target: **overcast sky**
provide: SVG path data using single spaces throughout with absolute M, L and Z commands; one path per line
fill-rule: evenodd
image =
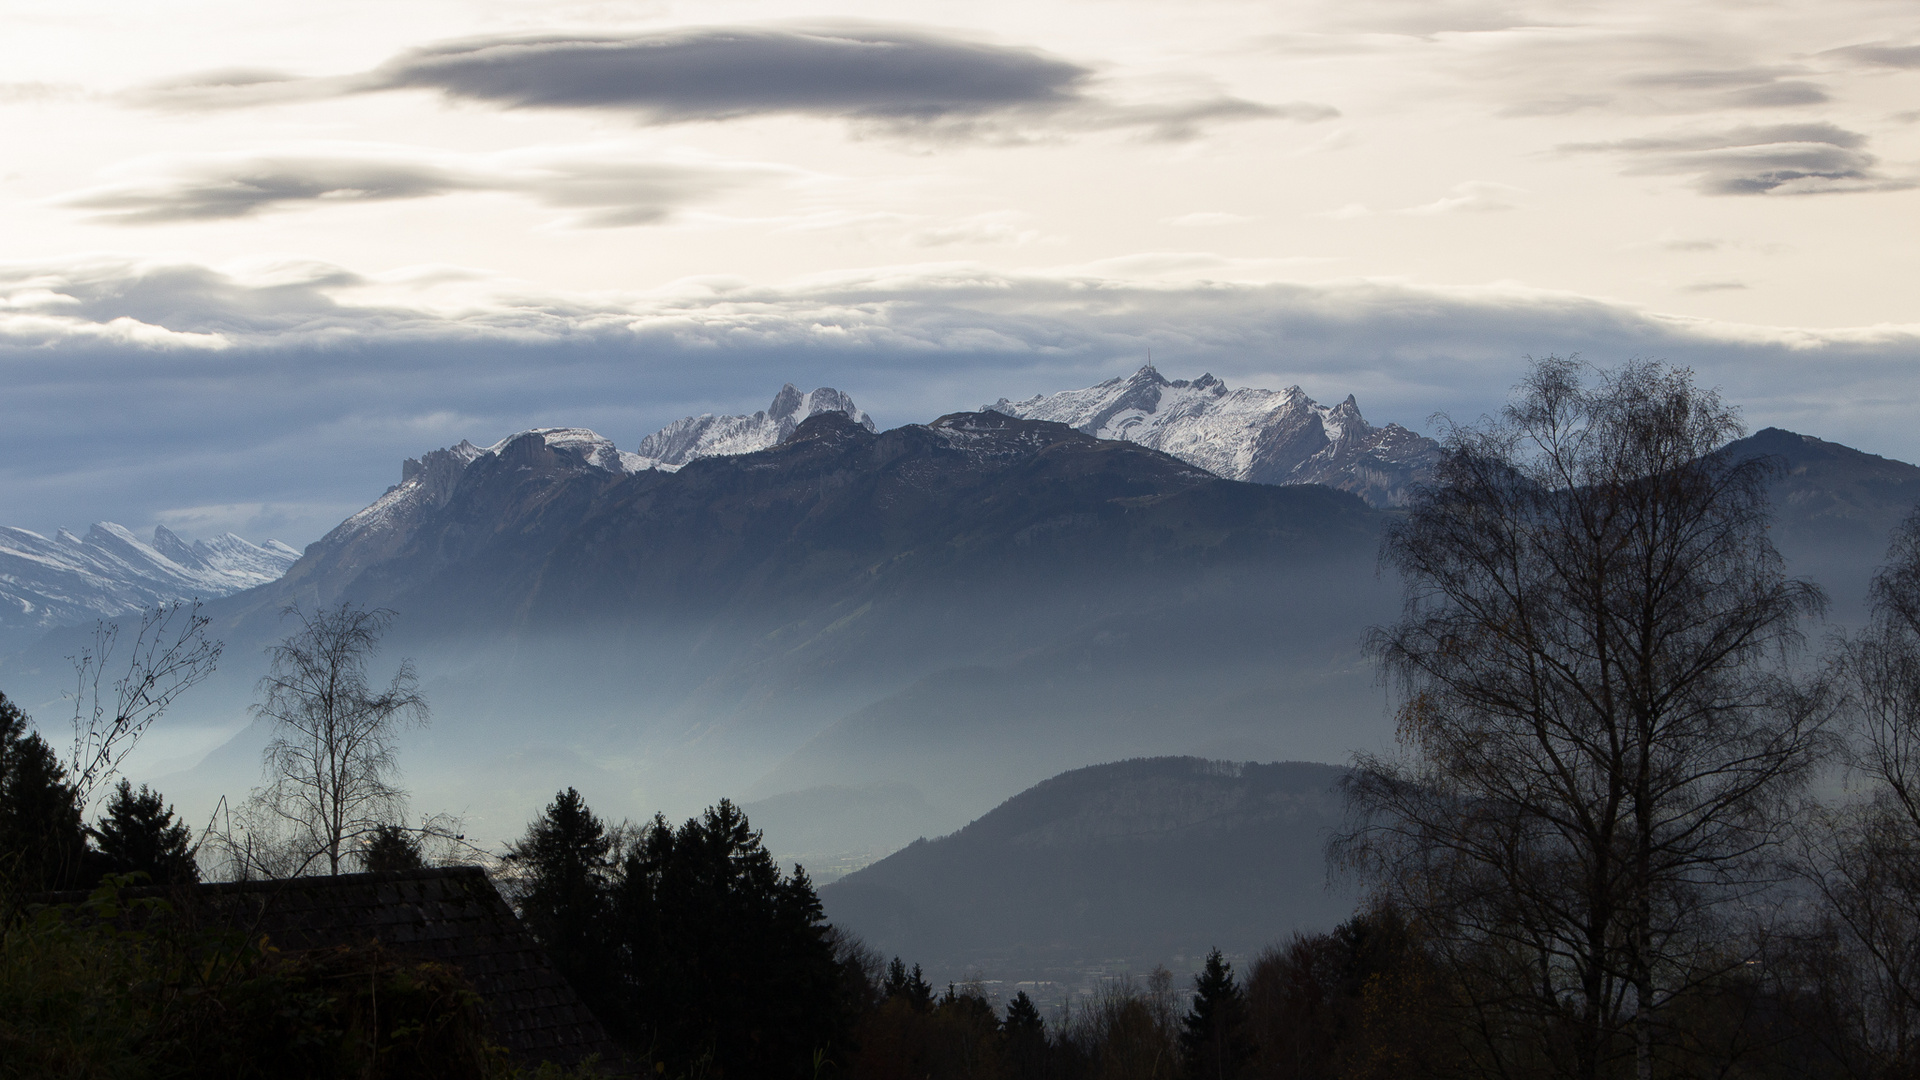
M 0 522 L 47 532 L 102 519 L 305 544 L 398 479 L 401 458 L 466 438 L 485 444 L 527 426 L 590 425 L 625 448 L 682 414 L 763 409 L 783 382 L 846 389 L 886 427 L 1126 373 L 1151 355 L 1165 374 L 1358 398 L 1366 417 L 1430 430 L 1434 411 L 1469 417 L 1498 406 L 1526 355 L 1577 352 L 1602 365 L 1637 356 L 1691 365 L 1761 425 L 1776 424 L 1912 461 L 1920 448 L 1920 22 L 1902 1 L 1454 3 L 1445 0 L 809 2 L 365 2 L 14 0 L 0 4 Z

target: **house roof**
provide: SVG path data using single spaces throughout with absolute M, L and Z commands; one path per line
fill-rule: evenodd
M 623 1060 L 602 1027 L 498 893 L 482 867 L 457 867 L 124 890 L 123 898 L 161 897 L 188 908 L 195 918 L 208 918 L 266 935 L 269 943 L 287 950 L 378 943 L 392 950 L 458 967 L 485 1002 L 494 1040 L 524 1063 L 550 1061 L 569 1066 L 594 1053 L 609 1065 Z M 45 897 L 56 902 L 84 898 L 84 892 Z

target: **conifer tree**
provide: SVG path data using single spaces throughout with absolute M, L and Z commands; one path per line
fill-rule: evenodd
M 590 1005 L 606 1010 L 609 979 L 606 932 L 607 898 L 615 839 L 576 789 L 568 788 L 551 802 L 540 817 L 529 823 L 527 835 L 510 846 L 504 860 L 522 875 L 516 906 L 522 920 L 547 949 L 556 967 Z
M 1010 1039 L 1044 1038 L 1045 1024 L 1035 1005 L 1025 991 L 1020 991 L 1007 1007 L 1004 1027 Z
M 1014 1080 L 1036 1080 L 1044 1074 L 1046 1048 L 1045 1023 L 1034 1003 L 1025 991 L 1021 991 L 1008 1003 L 1002 1028 L 1006 1045 L 1006 1060 L 1009 1076 Z
M 902 999 L 917 1012 L 925 1012 L 931 1009 L 933 1002 L 933 991 L 931 985 L 924 979 L 921 965 L 915 964 L 909 973 L 903 960 L 897 956 L 890 963 L 883 994 L 887 1000 Z
M 1185 1017 L 1180 1040 L 1188 1075 L 1196 1080 L 1233 1080 L 1245 1074 L 1251 1053 L 1245 1000 L 1232 975 L 1231 967 L 1216 947 L 1208 956 L 1203 972 L 1195 977 L 1196 992 L 1191 1010 Z
M 199 870 L 195 861 L 191 830 L 184 822 L 177 821 L 172 807 L 165 805 L 161 796 L 144 785 L 135 793 L 128 779 L 119 780 L 93 833 L 105 871 L 112 873 L 143 873 L 158 885 L 193 883 L 199 881 Z
M 15 894 L 70 887 L 78 883 L 87 851 L 78 798 L 54 752 L 38 734 L 30 730 L 28 716 L 0 693 L 0 884 Z
M 842 970 L 835 958 L 819 900 L 802 869 L 783 875 L 738 807 L 725 800 L 676 829 L 657 814 L 622 858 L 614 893 L 615 938 L 622 961 L 623 1011 L 639 1029 L 626 1032 L 635 1045 L 655 1047 L 669 1068 L 695 1068 L 703 1058 L 717 1075 L 764 1077 L 811 1075 L 817 1053 L 825 1060 L 843 1050 Z
M 423 869 L 426 865 L 420 842 L 411 830 L 396 824 L 382 824 L 363 842 L 360 852 L 360 859 L 367 872 L 386 872 Z

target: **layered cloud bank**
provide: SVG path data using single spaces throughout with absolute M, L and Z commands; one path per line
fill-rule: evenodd
M 1235 385 L 1303 387 L 1310 395 L 1360 394 L 1372 419 L 1428 430 L 1437 410 L 1467 419 L 1499 406 L 1526 355 L 1578 353 L 1601 365 L 1639 356 L 1690 365 L 1744 408 L 1750 424 L 1782 426 L 1910 460 L 1920 457 L 1920 438 L 1910 430 L 1920 329 L 1906 325 L 1817 331 L 1673 318 L 1598 299 L 1514 288 L 1441 289 L 1366 279 L 1311 285 L 1127 279 L 1084 272 L 1016 274 L 960 264 L 890 268 L 777 285 L 697 279 L 644 295 L 560 295 L 450 268 L 373 278 L 317 262 L 233 268 L 103 259 L 0 267 L 0 447 L 13 520 L 41 530 L 103 518 L 305 542 L 394 482 L 390 463 L 428 448 L 538 426 L 586 426 L 629 442 L 681 415 L 751 411 L 784 382 L 841 386 L 890 427 L 995 400 L 1070 389 L 1135 369 L 1147 355 L 1172 376 L 1210 371 Z

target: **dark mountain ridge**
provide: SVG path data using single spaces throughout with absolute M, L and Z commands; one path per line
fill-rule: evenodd
M 927 962 L 943 980 L 977 970 L 998 978 L 1068 980 L 1093 965 L 1140 971 L 1158 962 L 1190 968 L 1212 947 L 1246 956 L 1294 931 L 1330 928 L 1352 910 L 1354 891 L 1328 875 L 1324 844 L 1343 823 L 1342 767 L 1300 762 L 1258 764 L 1162 756 L 1070 770 L 1027 789 L 951 835 L 919 841 L 822 889 L 828 915 L 886 953 Z

